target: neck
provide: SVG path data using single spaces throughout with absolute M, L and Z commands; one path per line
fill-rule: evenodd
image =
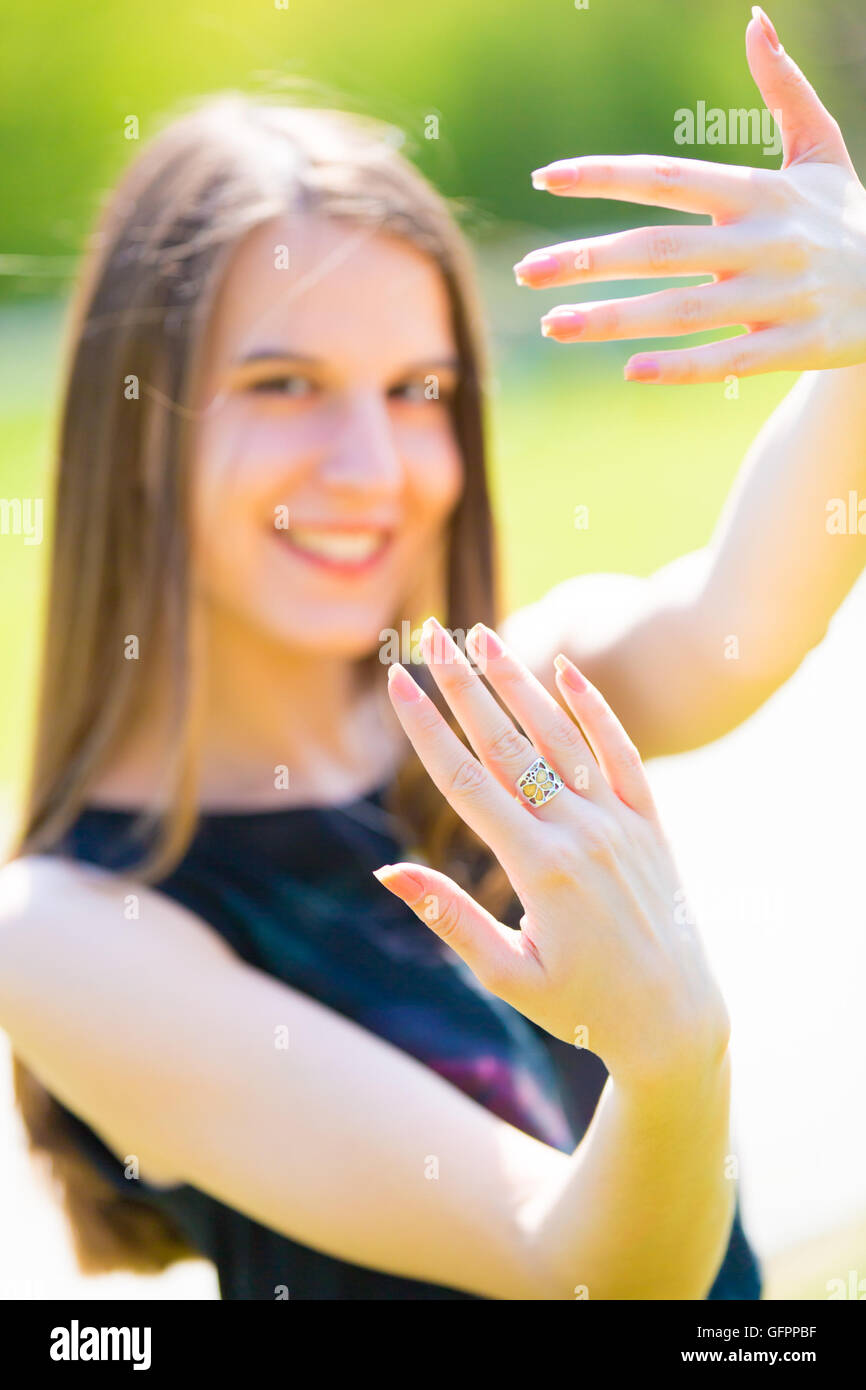
M 247 808 L 313 803 L 334 804 L 353 799 L 390 778 L 405 752 L 405 743 L 387 699 L 385 666 L 368 678 L 361 662 L 337 656 L 294 649 L 257 632 L 225 613 L 210 613 L 207 625 L 207 659 L 200 719 L 199 803 L 202 809 Z M 158 719 L 152 711 L 137 727 L 94 790 L 94 800 L 108 804 L 140 804 L 155 795 L 165 742 L 158 732 Z

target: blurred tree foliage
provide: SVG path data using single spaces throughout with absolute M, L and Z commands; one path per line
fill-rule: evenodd
M 581 152 L 667 152 L 772 166 L 759 147 L 679 148 L 673 140 L 675 110 L 703 102 L 726 108 L 759 104 L 744 56 L 743 36 L 750 8 L 739 0 L 702 4 L 689 0 L 404 0 L 262 0 L 78 0 L 41 0 L 35 7 L 4 0 L 0 78 L 0 155 L 3 189 L 0 207 L 1 294 L 50 294 L 63 287 L 65 268 L 77 253 L 104 191 L 139 146 L 124 137 L 126 117 L 137 116 L 143 141 L 164 116 L 209 91 L 233 89 L 275 93 L 288 82 L 319 103 L 344 105 L 386 118 L 406 131 L 406 149 L 445 192 L 469 203 L 469 225 L 481 234 L 503 223 L 572 227 L 599 221 L 605 210 L 541 198 L 530 186 L 530 169 L 555 158 Z M 770 0 L 769 9 L 783 39 L 842 123 L 856 160 L 865 151 L 859 83 L 866 50 L 866 15 L 859 0 Z M 426 138 L 430 116 L 438 117 L 438 139 Z M 620 226 L 632 210 L 619 210 Z

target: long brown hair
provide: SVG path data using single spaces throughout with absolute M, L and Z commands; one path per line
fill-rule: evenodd
M 73 306 L 68 369 L 58 440 L 53 543 L 35 744 L 21 830 L 13 856 L 54 848 L 87 800 L 88 791 L 127 732 L 148 687 L 146 653 L 168 653 L 173 737 L 165 812 L 151 818 L 151 846 L 135 873 L 144 881 L 157 882 L 183 855 L 196 825 L 195 664 L 191 636 L 188 489 L 196 373 L 216 293 L 239 240 L 254 227 L 287 210 L 316 212 L 398 235 L 433 258 L 447 285 L 460 370 L 453 411 L 465 477 L 464 490 L 449 520 L 445 565 L 447 626 L 464 631 L 476 621 L 495 622 L 493 540 L 485 471 L 480 317 L 470 253 L 449 206 L 397 149 L 392 128 L 363 116 L 230 95 L 210 100 L 168 125 L 140 154 L 107 201 L 95 232 Z M 80 1267 L 87 1272 L 123 1268 L 152 1273 L 195 1253 L 163 1214 L 117 1194 L 78 1152 L 62 1108 L 19 1059 L 14 1060 L 15 1091 L 33 1151 L 47 1155 L 70 1219 Z M 395 782 L 394 807 L 411 828 L 419 852 L 469 886 L 494 909 L 508 897 L 502 874 L 435 791 L 412 756 Z M 137 636 L 141 660 L 124 660 L 124 642 Z

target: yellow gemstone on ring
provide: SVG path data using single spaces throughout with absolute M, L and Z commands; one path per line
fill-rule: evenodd
M 539 757 L 531 764 L 517 781 L 518 790 L 526 801 L 535 806 L 542 806 L 561 790 L 564 784 L 552 766 L 543 758 Z

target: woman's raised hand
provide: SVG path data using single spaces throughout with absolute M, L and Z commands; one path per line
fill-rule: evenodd
M 784 157 L 780 171 L 643 155 L 562 159 L 534 172 L 534 185 L 558 196 L 605 198 L 710 215 L 713 225 L 652 226 L 551 246 L 530 254 L 514 267 L 519 283 L 542 288 L 633 278 L 713 275 L 712 283 L 623 299 L 557 306 L 542 318 L 542 332 L 563 343 L 673 336 L 742 325 L 748 332 L 713 344 L 633 356 L 624 368 L 627 380 L 680 384 L 715 381 L 777 370 L 802 370 L 852 365 L 866 360 L 866 193 L 855 172 L 839 128 L 797 66 L 784 51 L 767 16 L 756 6 L 745 36 L 750 72 L 781 128 Z
M 467 637 L 467 648 L 494 692 L 519 723 L 519 730 L 449 635 L 433 618 L 423 628 L 422 650 L 429 669 L 478 757 L 473 756 L 403 666 L 389 667 L 389 693 L 398 718 L 436 786 L 471 829 L 488 844 L 505 871 L 524 910 L 519 933 L 497 921 L 447 876 L 419 864 L 385 865 L 376 875 L 464 960 L 483 985 L 559 1039 L 589 1048 L 602 1057 L 615 1079 L 628 1081 L 693 1076 L 724 1055 L 728 1037 L 727 1012 L 690 919 L 639 756 L 606 702 L 565 657 L 557 658 L 557 685 L 573 719 L 490 630 L 478 624 Z M 516 783 L 541 754 L 565 783 L 544 805 L 529 805 Z

